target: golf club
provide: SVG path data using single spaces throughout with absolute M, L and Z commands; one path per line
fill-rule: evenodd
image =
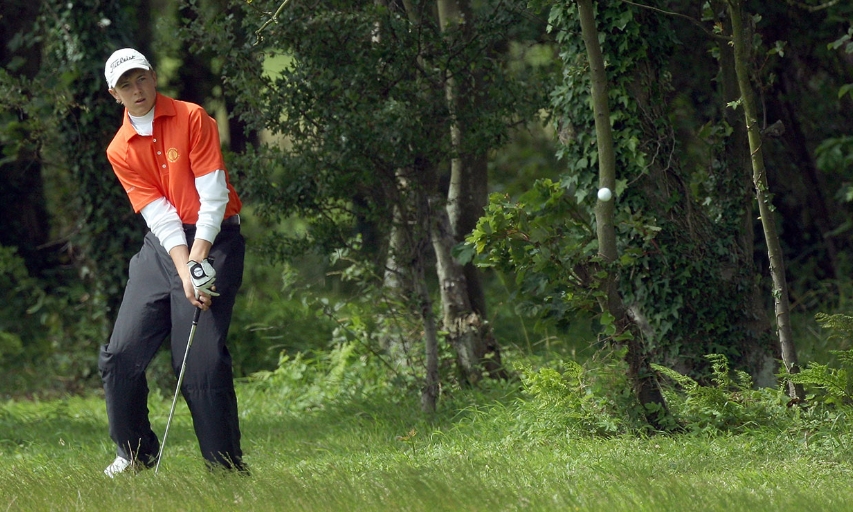
M 178 396 L 184 376 L 186 368 L 188 354 L 191 347 L 202 308 L 196 308 L 194 315 L 188 340 L 178 378 L 177 385 L 167 422 L 166 428 L 164 432 L 163 438 L 157 458 L 157 463 L 155 469 L 155 474 L 158 472 L 167 438 L 168 433 L 175 409 Z

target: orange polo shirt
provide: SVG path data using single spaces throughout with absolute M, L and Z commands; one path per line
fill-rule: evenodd
M 200 106 L 166 97 L 157 93 L 152 136 L 140 136 L 133 127 L 125 109 L 122 125 L 107 149 L 107 155 L 115 173 L 127 193 L 133 208 L 137 213 L 154 200 L 164 197 L 175 207 L 183 223 L 193 224 L 197 223 L 200 204 L 199 196 L 195 186 L 195 179 L 220 169 L 225 171 L 229 197 L 224 216 L 228 218 L 240 212 L 242 204 L 234 188 L 230 183 L 220 148 L 220 140 L 216 121 Z

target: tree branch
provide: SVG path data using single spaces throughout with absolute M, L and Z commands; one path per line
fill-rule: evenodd
M 730 41 L 731 38 L 717 34 L 709 30 L 699 21 L 689 16 L 680 13 L 668 11 L 646 5 L 633 2 L 629 0 L 620 0 L 624 3 L 638 7 L 654 11 L 665 15 L 683 18 L 689 21 L 700 28 L 705 34 L 714 39 L 725 41 Z M 836 2 L 839 0 L 830 0 Z M 792 1 L 794 0 L 787 0 Z
M 277 23 L 278 17 L 289 2 L 291 0 L 284 0 L 275 12 L 255 33 L 257 39 L 256 40 L 255 45 L 259 44 L 263 38 L 261 32 L 265 30 L 269 25 L 273 23 Z
M 788 5 L 802 9 L 803 9 L 809 12 L 815 12 L 826 9 L 832 7 L 840 2 L 840 0 L 829 0 L 822 4 L 817 5 L 813 6 L 809 5 L 793 0 L 787 0 Z

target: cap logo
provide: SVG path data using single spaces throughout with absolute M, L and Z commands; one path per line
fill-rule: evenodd
M 134 55 L 130 55 L 132 56 L 121 57 L 119 58 L 111 64 L 111 70 L 114 71 L 116 67 L 125 62 L 136 60 L 136 56 Z

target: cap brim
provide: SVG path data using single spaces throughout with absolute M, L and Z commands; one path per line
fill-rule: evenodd
M 109 84 L 109 88 L 113 89 L 120 78 L 124 74 L 128 71 L 134 69 L 141 69 L 148 70 L 152 69 L 148 66 L 131 61 L 130 61 L 121 65 L 114 71 L 113 76 L 115 77 L 113 81 Z

